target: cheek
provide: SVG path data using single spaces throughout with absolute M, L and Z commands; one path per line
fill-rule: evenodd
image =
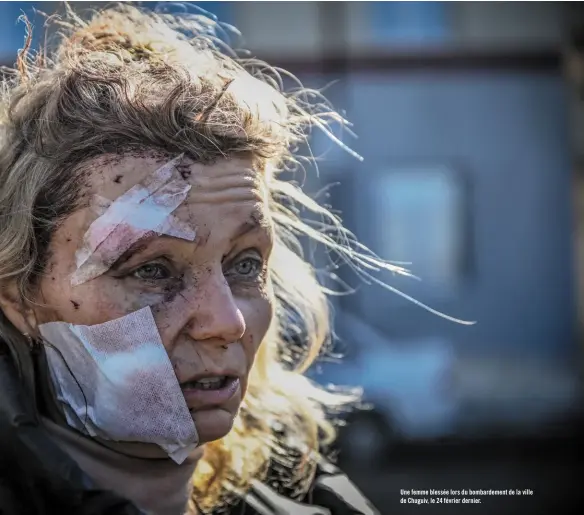
M 80 325 L 92 325 L 99 324 L 116 319 L 137 311 L 149 305 L 154 306 L 162 300 L 160 295 L 136 294 L 127 291 L 119 280 L 105 276 L 100 277 L 76 287 L 71 287 L 69 275 L 60 276 L 54 273 L 43 279 L 41 286 L 42 302 L 45 306 L 40 309 L 40 324 L 52 321 L 63 321 Z
M 87 286 L 78 288 L 72 288 L 67 275 L 60 275 L 54 270 L 41 280 L 39 292 L 39 298 L 35 299 L 37 306 L 35 310 L 39 324 L 57 321 L 62 321 L 77 324 L 91 325 L 95 319 L 99 319 L 99 313 L 100 309 L 96 309 L 96 298 L 92 288 Z
M 272 297 L 269 294 L 264 297 L 248 301 L 244 305 L 240 305 L 240 309 L 244 317 L 246 324 L 246 333 L 242 342 L 249 362 L 252 363 L 256 353 L 267 332 L 272 320 L 274 310 Z

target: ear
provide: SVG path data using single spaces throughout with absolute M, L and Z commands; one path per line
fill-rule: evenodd
M 11 280 L 0 284 L 0 308 L 5 316 L 14 326 L 17 330 L 24 334 L 35 335 L 37 330 L 37 321 L 36 316 L 32 307 L 26 304 L 20 293 L 15 280 Z

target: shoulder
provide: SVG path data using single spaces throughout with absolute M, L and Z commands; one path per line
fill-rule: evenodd
M 47 512 L 40 505 L 45 504 L 41 498 L 42 495 L 31 481 L 31 477 L 27 475 L 25 470 L 21 463 L 20 463 L 5 452 L 0 451 L 0 515 L 24 515 L 30 513 L 37 513 L 41 515 Z
M 69 456 L 57 446 L 36 419 L 28 399 L 9 365 L 0 355 L 0 390 L 3 394 L 0 398 L 0 515 L 43 515 L 73 513 L 77 515 L 107 513 L 113 515 L 139 515 L 139 510 L 129 502 L 109 492 L 89 490 L 85 474 Z
M 62 461 L 48 463 L 41 460 L 33 461 L 24 454 L 16 456 L 0 451 L 0 515 L 47 515 L 71 513 L 78 515 L 90 514 L 137 515 L 141 513 L 132 503 L 110 492 L 79 488 L 76 476 L 80 472 L 74 463 L 68 464 L 66 455 Z M 41 445 L 37 450 L 42 454 L 43 450 Z
M 308 494 L 301 499 L 294 499 L 278 490 L 258 481 L 254 482 L 251 489 L 245 497 L 245 511 L 241 512 L 235 511 L 231 513 L 242 513 L 249 515 L 379 515 L 378 511 L 359 490 L 343 471 L 328 461 L 323 460 L 318 464 L 318 469 Z
M 274 450 L 266 479 L 262 481 L 254 481 L 244 499 L 233 509 L 228 512 L 234 515 L 350 515 L 380 515 L 378 511 L 350 479 L 333 461 L 334 452 L 329 447 L 321 447 L 316 463 L 296 446 L 293 439 L 288 439 L 289 446 Z M 282 427 L 275 427 L 280 442 L 286 442 L 287 430 Z
M 379 515 L 378 511 L 344 472 L 327 460 L 321 460 L 311 493 L 311 501 L 318 505 L 323 505 L 330 509 L 332 514 Z

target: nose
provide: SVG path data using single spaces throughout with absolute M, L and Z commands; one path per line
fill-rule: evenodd
M 237 304 L 230 287 L 221 270 L 217 272 L 209 274 L 205 279 L 200 281 L 197 290 L 196 298 L 191 302 L 192 310 L 191 316 L 187 326 L 188 335 L 196 341 L 209 341 L 213 340 L 221 344 L 230 343 L 241 339 L 246 331 L 246 324 L 242 313 Z

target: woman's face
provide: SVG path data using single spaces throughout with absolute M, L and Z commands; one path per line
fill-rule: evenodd
M 175 220 L 196 231 L 194 241 L 154 233 L 133 243 L 130 250 L 113 255 L 115 262 L 103 274 L 73 287 L 71 279 L 76 269 L 76 252 L 82 247 L 85 233 L 99 215 L 90 207 L 77 210 L 59 226 L 51 242 L 47 271 L 41 282 L 38 301 L 45 305 L 34 312 L 39 324 L 54 321 L 63 321 L 79 325 L 94 325 L 113 320 L 150 306 L 159 332 L 191 412 L 202 443 L 220 438 L 229 432 L 247 387 L 249 373 L 257 350 L 268 329 L 272 316 L 272 295 L 267 271 L 273 236 L 273 230 L 267 203 L 267 190 L 262 174 L 253 170 L 251 159 L 239 158 L 219 161 L 212 165 L 203 165 L 184 159 L 179 169 L 183 178 L 191 187 L 186 198 L 172 214 Z M 147 153 L 139 155 L 103 156 L 89 163 L 89 196 L 98 195 L 112 202 L 169 161 L 172 156 Z M 194 379 L 213 375 L 236 376 L 239 380 L 237 391 L 229 400 L 216 401 L 188 382 Z M 114 235 L 106 246 L 113 251 L 125 248 L 127 241 L 116 242 Z

